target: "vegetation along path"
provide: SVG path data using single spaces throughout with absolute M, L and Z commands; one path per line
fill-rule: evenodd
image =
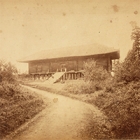
M 82 137 L 81 133 L 85 127 L 88 121 L 88 115 L 94 115 L 99 118 L 104 115 L 97 109 L 97 108 L 89 104 L 87 104 L 83 102 L 59 95 L 54 94 L 44 91 L 25 86 L 27 88 L 33 91 L 38 94 L 44 98 L 44 101 L 48 102 L 48 98 L 50 103 L 50 104 L 46 109 L 41 112 L 41 116 L 26 129 L 18 134 L 12 139 L 17 140 L 78 140 L 82 139 Z

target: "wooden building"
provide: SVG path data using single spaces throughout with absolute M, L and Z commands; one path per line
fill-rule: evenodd
M 120 55 L 119 50 L 113 49 L 115 48 L 111 48 L 101 45 L 97 44 L 93 44 L 91 45 L 74 47 L 56 48 L 55 48 L 42 51 L 34 54 L 23 59 L 19 60 L 19 62 L 28 63 L 29 67 L 29 74 L 33 76 L 35 78 L 39 77 L 38 78 L 42 77 L 43 78 L 47 78 L 51 76 L 55 73 L 62 72 L 64 72 L 63 77 L 65 79 L 77 79 L 77 78 L 82 76 L 82 73 L 84 62 L 88 60 L 89 59 L 93 59 L 96 61 L 97 65 L 100 65 L 104 67 L 107 71 L 111 71 L 112 69 L 112 60 L 114 60 L 119 59 Z

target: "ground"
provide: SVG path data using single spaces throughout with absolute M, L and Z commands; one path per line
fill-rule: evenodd
M 49 99 L 49 101 L 50 105 L 40 113 L 40 117 L 36 118 L 34 122 L 30 125 L 26 129 L 15 136 L 12 140 L 62 140 L 78 140 L 82 139 L 82 133 L 84 130 L 88 121 L 88 117 L 89 115 L 93 115 L 93 117 L 101 118 L 104 116 L 95 106 L 76 100 L 72 99 L 68 97 L 65 97 L 61 95 L 54 94 L 44 91 L 36 89 L 29 87 L 25 87 L 33 91 L 44 98 L 44 103 L 46 100 L 47 104 Z

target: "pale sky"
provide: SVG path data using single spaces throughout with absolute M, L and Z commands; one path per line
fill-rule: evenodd
M 64 47 L 86 45 L 97 43 L 116 48 L 120 49 L 122 61 L 126 55 L 128 50 L 132 48 L 132 42 L 131 37 L 132 27 L 136 25 L 140 26 L 140 0 L 0 0 L 0 59 L 4 59 L 10 61 L 18 66 L 18 68 L 27 69 L 23 65 L 16 63 L 16 60 L 27 56 L 33 53 L 50 48 L 55 47 Z

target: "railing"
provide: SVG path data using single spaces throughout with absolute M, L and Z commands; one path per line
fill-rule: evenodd
M 66 72 L 60 79 L 61 80 L 75 80 L 81 78 L 83 78 L 84 75 L 83 74 L 81 71 L 74 71 L 70 72 Z M 50 72 L 48 73 L 31 73 L 29 77 L 31 78 L 29 79 L 36 80 L 48 80 L 54 73 L 55 72 Z
M 75 80 L 83 77 L 83 76 L 82 72 L 68 72 L 64 74 L 61 79 L 64 80 Z

